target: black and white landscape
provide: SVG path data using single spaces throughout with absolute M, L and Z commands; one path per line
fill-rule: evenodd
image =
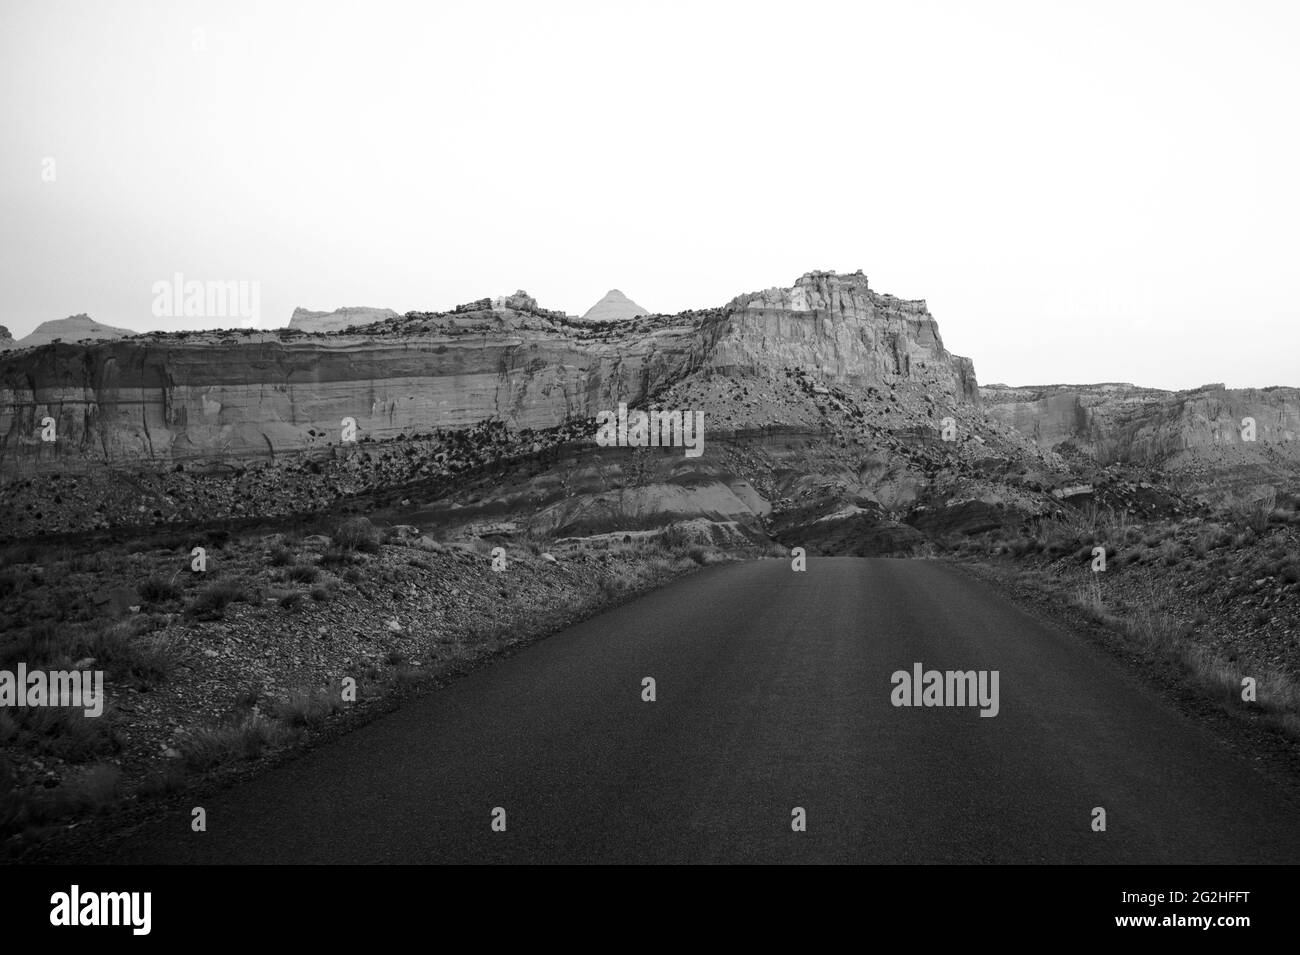
M 0 13 L 4 135 L 0 185 L 0 859 L 16 867 L 268 863 L 760 863 L 1272 865 L 1300 862 L 1300 325 L 1295 289 L 1300 15 L 1286 4 L 534 4 L 12 3 Z M 1179 918 L 1217 918 L 1244 899 L 1188 900 Z

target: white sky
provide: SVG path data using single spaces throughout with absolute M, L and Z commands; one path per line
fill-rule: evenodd
M 439 309 L 524 288 L 546 306 L 580 314 L 613 286 L 654 312 L 721 304 L 741 292 L 790 283 L 807 269 L 865 270 L 877 290 L 927 299 L 951 351 L 972 357 L 982 383 L 1129 381 L 1158 387 L 1300 385 L 1300 108 L 1300 3 L 1073 3 L 578 3 L 80 2 L 0 0 L 0 322 L 19 338 L 40 322 L 84 311 L 101 322 L 140 329 L 211 324 L 152 316 L 152 284 L 182 271 L 187 279 L 260 281 L 263 325 L 284 325 L 295 305 Z M 54 157 L 57 180 L 42 181 L 44 158 Z

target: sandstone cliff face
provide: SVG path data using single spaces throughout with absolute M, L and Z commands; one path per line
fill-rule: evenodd
M 729 324 L 719 338 L 711 361 L 715 367 L 753 369 L 775 364 L 817 369 L 833 380 L 857 386 L 899 380 L 972 403 L 980 400 L 972 361 L 948 353 L 924 301 L 909 301 L 871 291 L 863 273 L 848 275 L 814 271 L 801 277 L 791 289 L 774 289 L 740 296 L 728 306 Z
M 178 462 L 255 459 L 340 444 L 342 419 L 354 418 L 360 439 L 383 440 L 438 429 L 460 429 L 494 417 L 514 428 L 545 429 L 627 403 L 635 405 L 690 374 L 776 375 L 786 368 L 807 368 L 832 383 L 898 385 L 951 402 L 975 403 L 979 397 L 970 361 L 948 355 L 924 303 L 903 301 L 868 290 L 865 277 L 819 272 L 803 276 L 793 287 L 741 296 L 721 310 L 644 318 L 587 333 L 567 322 L 562 314 L 541 309 L 524 293 L 435 315 L 386 316 L 359 334 L 210 333 L 158 334 L 88 345 L 58 344 L 0 358 L 0 469 L 5 475 L 93 467 L 106 463 L 166 467 Z M 41 441 L 40 424 L 46 415 L 56 420 L 57 441 Z
M 1300 389 L 1280 387 L 1261 389 L 1226 389 L 1218 385 L 1174 393 L 1124 384 L 1009 388 L 997 385 L 981 389 L 990 417 L 1032 438 L 1043 448 L 1073 449 L 1102 465 L 1118 462 L 1161 467 L 1205 483 L 1219 483 L 1228 491 L 1254 484 L 1294 483 L 1300 475 Z M 1243 420 L 1249 418 L 1255 422 L 1254 441 L 1243 438 Z
M 331 312 L 311 311 L 300 307 L 295 309 L 291 317 L 288 327 L 294 330 L 306 332 L 328 332 L 341 331 L 350 327 L 361 327 L 397 317 L 397 313 L 390 309 L 363 307 L 344 307 Z
M 0 429 L 4 469 L 89 466 L 102 462 L 170 464 L 190 460 L 255 458 L 340 443 L 343 418 L 355 420 L 359 439 L 382 440 L 404 433 L 463 428 L 493 416 L 521 428 L 551 427 L 570 417 L 642 397 L 651 365 L 662 374 L 672 370 L 650 343 L 625 351 L 609 344 L 581 350 L 559 335 L 525 334 L 492 338 L 474 336 L 373 340 L 353 336 L 281 341 L 270 334 L 216 341 L 179 342 L 132 340 L 92 346 L 53 345 L 27 360 L 0 360 Z M 39 423 L 46 415 L 56 420 L 58 441 L 42 442 Z

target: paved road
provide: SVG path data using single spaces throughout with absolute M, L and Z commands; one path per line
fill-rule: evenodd
M 137 862 L 814 862 L 1299 862 L 1300 812 L 1288 796 L 1208 734 L 1146 691 L 1110 660 L 1018 610 L 987 588 L 940 564 L 917 560 L 813 559 L 801 575 L 779 560 L 717 566 L 563 632 L 207 802 L 209 832 L 191 833 L 188 816 L 169 818 L 143 832 L 120 861 Z M 990 719 L 969 708 L 907 708 L 891 706 L 891 674 L 917 663 L 941 670 L 998 670 L 1000 713 Z M 657 701 L 641 701 L 642 677 L 656 679 Z M 806 809 L 807 831 L 791 831 L 792 808 Z M 506 809 L 506 832 L 491 831 L 492 808 Z M 1107 831 L 1091 831 L 1092 809 L 1107 810 Z

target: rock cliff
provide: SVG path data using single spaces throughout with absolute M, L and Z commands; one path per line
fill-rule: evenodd
M 1254 389 L 1225 389 L 1220 383 L 1178 393 L 1117 383 L 1081 386 L 1063 385 L 1025 387 L 988 386 L 980 389 L 989 416 L 1033 439 L 1040 447 L 1071 453 L 1102 465 L 1117 463 L 1159 467 L 1195 484 L 1201 492 L 1216 484 L 1227 493 L 1248 489 L 1251 484 L 1293 485 L 1300 474 L 1300 389 L 1285 387 Z
M 351 327 L 361 327 L 397 317 L 397 313 L 390 309 L 362 307 L 343 307 L 330 312 L 312 311 L 299 307 L 294 310 L 289 323 L 288 328 L 298 331 L 309 332 L 328 332 L 341 331 Z
M 820 272 L 806 274 L 792 287 L 740 296 L 723 309 L 646 317 L 590 331 L 559 313 L 541 309 L 524 293 L 443 313 L 388 314 L 354 333 L 244 332 L 158 333 L 93 344 L 57 344 L 0 359 L 0 466 L 4 473 L 116 463 L 144 463 L 165 467 L 184 461 L 253 459 L 338 444 L 342 419 L 352 418 L 363 437 L 378 441 L 416 432 L 462 428 L 493 418 L 513 428 L 545 429 L 611 409 L 621 401 L 634 405 L 688 375 L 776 375 L 786 368 L 807 369 L 830 381 L 854 386 L 896 384 L 952 401 L 977 402 L 978 393 L 970 361 L 948 355 L 925 305 L 870 292 L 863 277 Z M 41 441 L 40 422 L 46 415 L 56 420 L 58 441 Z M 343 309 L 329 315 L 353 317 L 361 310 Z
M 714 348 L 713 366 L 754 370 L 775 364 L 814 369 L 839 382 L 859 386 L 899 380 L 965 401 L 978 402 L 979 394 L 971 359 L 950 355 L 943 346 L 937 324 L 923 300 L 906 300 L 872 291 L 861 271 L 848 276 L 829 272 L 810 272 L 801 277 L 791 289 L 776 288 L 737 297 L 727 308 L 728 321 Z

